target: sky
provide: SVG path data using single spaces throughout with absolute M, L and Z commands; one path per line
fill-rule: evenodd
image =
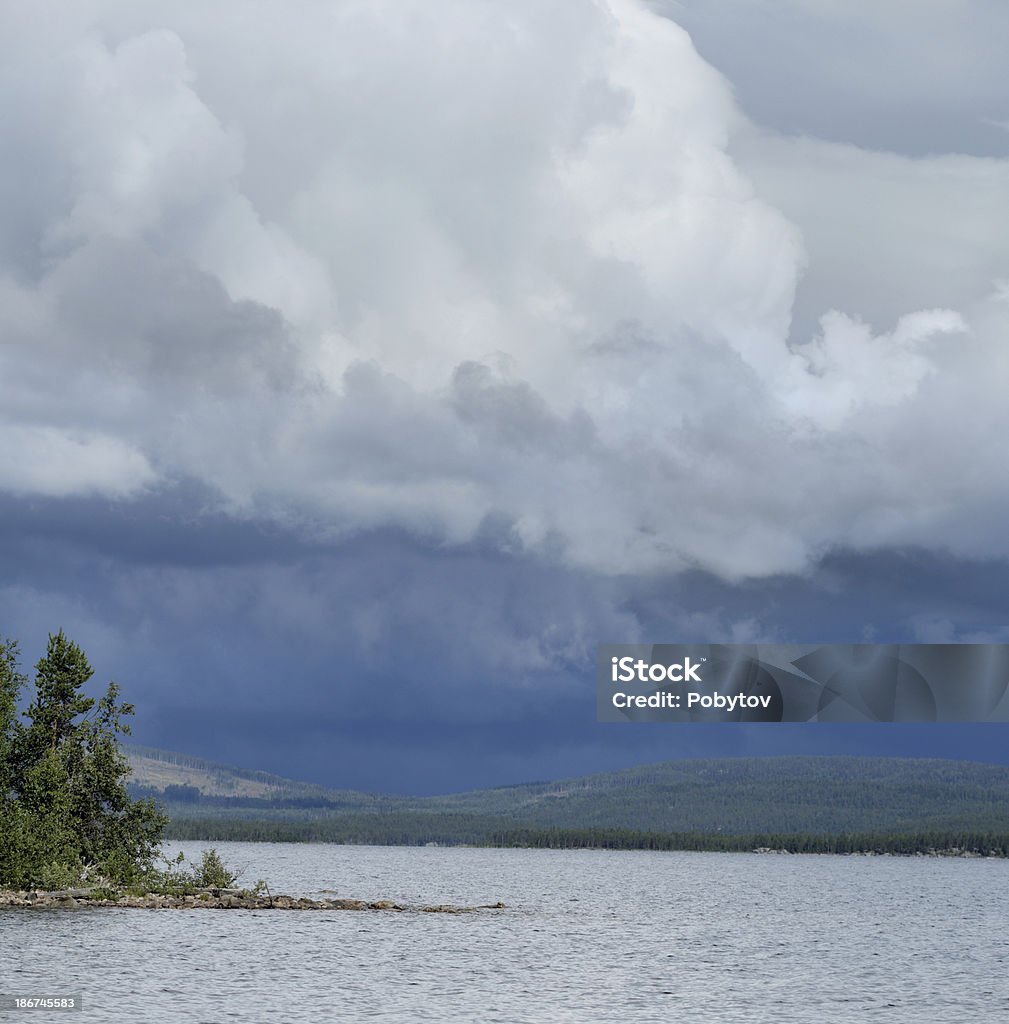
M 19 638 L 26 668 L 43 654 L 47 634 L 62 627 L 136 706 L 137 742 L 347 788 L 423 794 L 574 775 L 677 757 L 797 753 L 862 753 L 1009 760 L 1005 726 L 608 726 L 595 721 L 594 654 L 599 643 L 745 642 L 1009 642 L 1009 401 L 1009 77 L 1004 60 L 1009 8 L 999 0 L 855 3 L 826 0 L 556 0 L 310 0 L 0 2 L 0 633 Z

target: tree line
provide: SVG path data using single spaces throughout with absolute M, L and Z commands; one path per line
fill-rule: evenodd
M 291 842 L 328 842 L 353 845 L 456 845 L 553 849 L 597 849 L 716 852 L 748 852 L 760 849 L 792 853 L 914 855 L 961 853 L 980 856 L 1009 857 L 1009 831 L 923 830 L 908 832 L 856 832 L 835 834 L 759 832 L 743 834 L 704 832 L 652 832 L 604 828 L 551 828 L 525 826 L 473 814 L 392 813 L 380 815 L 364 813 L 307 820 L 251 819 L 232 817 L 175 818 L 169 822 L 165 835 L 175 839 Z

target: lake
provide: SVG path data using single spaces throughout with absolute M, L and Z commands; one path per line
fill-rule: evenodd
M 193 842 L 165 846 L 194 858 L 212 844 L 248 886 L 265 877 L 273 891 L 318 897 L 325 888 L 343 896 L 424 904 L 507 903 L 507 909 L 460 915 L 378 912 L 67 910 L 0 910 L 0 991 L 6 995 L 80 993 L 84 1012 L 11 1011 L 0 1018 L 24 1021 L 315 1022 L 336 1021 L 599 1022 L 802 1022 L 949 1022 L 1009 1019 L 1009 861 L 952 859 L 395 847 Z

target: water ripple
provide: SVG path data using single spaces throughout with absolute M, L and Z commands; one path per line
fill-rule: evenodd
M 1009 863 L 1000 861 L 728 855 L 595 851 L 546 851 L 216 844 L 228 863 L 254 865 L 254 878 L 267 877 L 275 890 L 319 897 L 323 888 L 344 896 L 422 904 L 506 902 L 509 909 L 462 916 L 372 912 L 147 911 L 111 909 L 0 912 L 0 990 L 10 994 L 78 992 L 85 998 L 81 1021 L 359 1021 L 646 1022 L 806 1024 L 816 1018 L 840 1024 L 926 1024 L 1002 1018 L 1009 1004 L 1006 978 Z M 206 844 L 184 844 L 186 853 L 196 857 Z

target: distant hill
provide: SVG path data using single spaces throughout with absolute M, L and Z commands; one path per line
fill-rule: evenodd
M 652 831 L 711 831 L 738 833 L 761 831 L 823 833 L 856 830 L 985 827 L 1009 828 L 1009 767 L 942 760 L 827 757 L 770 757 L 667 762 L 547 784 L 485 791 L 438 799 L 444 808 L 501 814 L 543 826 L 623 828 Z
M 224 804 L 245 802 L 266 807 L 296 800 L 308 806 L 325 806 L 336 805 L 349 809 L 372 809 L 381 804 L 385 798 L 353 791 L 336 790 L 263 772 L 224 765 L 194 756 L 132 744 L 122 744 L 132 770 L 131 787 L 134 793 L 154 796 L 165 805 L 204 803 L 211 807 L 216 800 Z
M 158 797 L 172 819 L 172 834 L 219 838 L 311 838 L 355 842 L 480 842 L 515 829 L 620 831 L 654 835 L 691 834 L 746 836 L 759 834 L 824 836 L 854 833 L 891 834 L 975 832 L 1009 834 L 1009 766 L 925 759 L 819 757 L 788 757 L 674 761 L 553 782 L 527 784 L 441 796 L 417 798 L 336 790 L 148 748 L 128 747 L 136 794 Z

